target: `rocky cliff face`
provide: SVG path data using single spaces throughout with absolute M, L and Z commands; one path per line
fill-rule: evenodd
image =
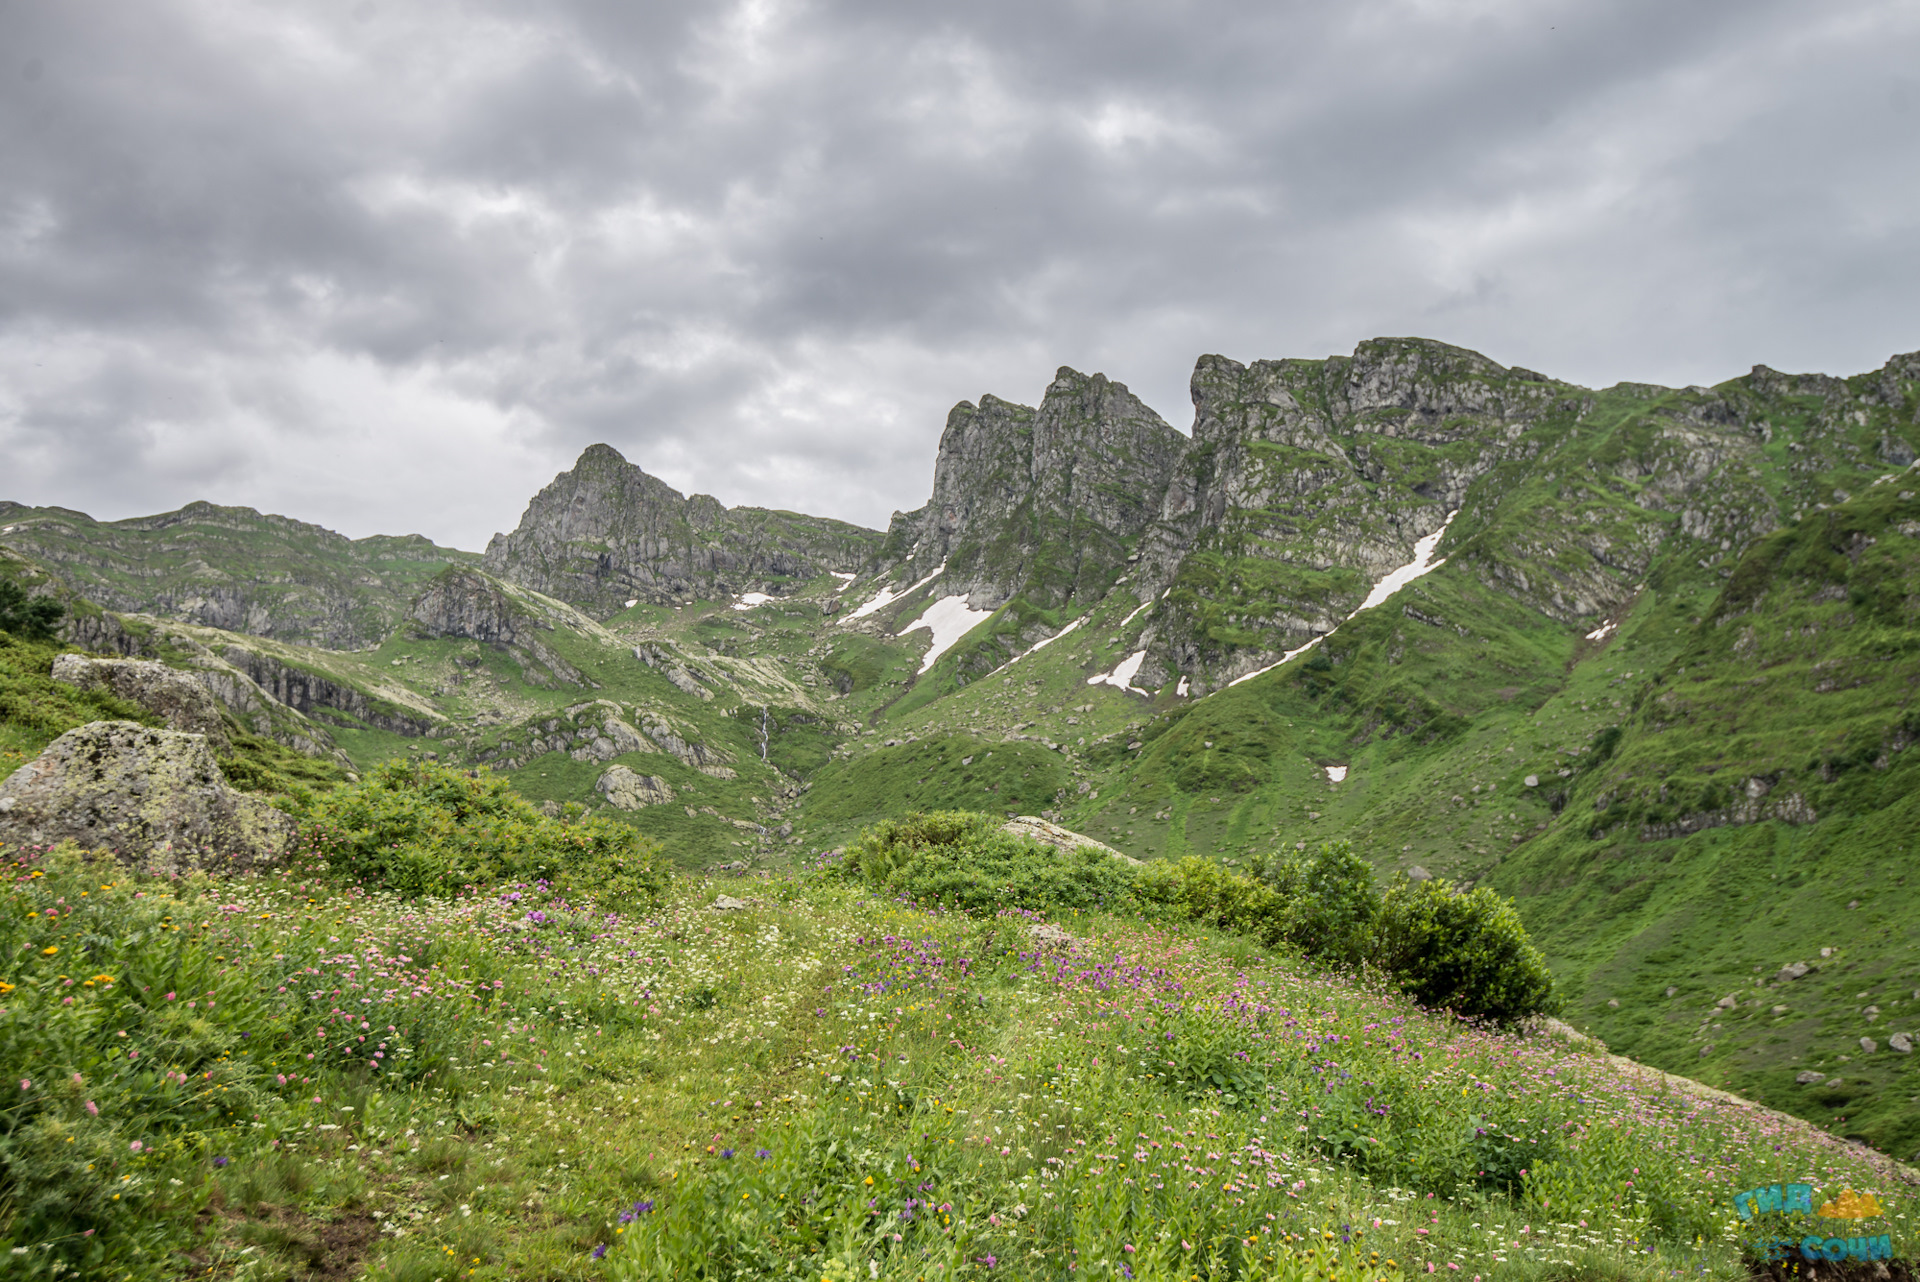
M 81 512 L 0 502 L 0 541 L 47 566 L 88 600 L 113 611 L 146 614 L 335 650 L 374 647 L 396 626 L 420 584 L 448 564 L 475 563 L 475 554 L 440 547 L 419 536 L 350 539 L 319 526 L 246 508 L 194 503 L 178 511 L 114 522 L 99 522 Z
M 578 685 L 590 684 L 575 667 L 555 653 L 538 634 L 554 631 L 554 623 L 544 620 L 500 583 L 476 571 L 450 568 L 427 586 L 408 611 L 409 624 L 422 636 L 471 639 L 503 650 L 514 656 L 530 684 L 546 686 L 558 683 Z
M 1150 618 L 1150 655 L 1136 682 L 1146 688 L 1185 674 L 1198 694 L 1261 667 L 1339 624 L 1386 572 L 1413 559 L 1413 544 L 1458 512 L 1437 552 L 1471 568 L 1476 577 L 1565 625 L 1590 626 L 1623 608 L 1661 563 L 1724 576 L 1741 550 L 1785 519 L 1846 492 L 1832 483 L 1908 455 L 1914 357 L 1897 357 L 1882 371 L 1853 380 L 1780 375 L 1762 368 L 1718 388 L 1673 389 L 1626 384 L 1595 393 L 1427 339 L 1380 339 L 1361 344 L 1350 358 L 1241 363 L 1203 356 L 1192 379 L 1195 430 L 1166 490 L 1159 521 L 1146 540 L 1137 587 L 1142 600 L 1166 594 Z
M 754 508 L 729 509 L 707 495 L 685 496 L 628 461 L 608 445 L 594 445 L 532 500 L 514 533 L 494 536 L 484 560 L 488 572 L 606 617 L 633 599 L 669 604 L 731 596 L 753 589 L 777 592 L 784 582 L 811 579 L 828 570 L 857 571 L 867 563 L 881 539 L 878 533 L 828 519 Z
M 156 661 L 135 659 L 95 659 L 67 652 L 56 656 L 51 671 L 52 680 L 84 689 L 102 688 L 157 715 L 169 729 L 203 736 L 214 754 L 225 754 L 231 747 L 218 700 L 208 687 L 187 674 Z
M 97 653 L 119 655 L 128 661 L 166 657 L 165 669 L 200 686 L 252 733 L 313 757 L 331 758 L 350 766 L 327 731 L 306 714 L 338 703 L 369 702 L 361 692 L 316 677 L 317 685 L 302 682 L 312 675 L 238 645 L 228 645 L 220 655 L 187 633 L 186 628 L 148 616 L 123 616 L 93 608 L 73 610 L 64 626 L 65 641 Z M 174 729 L 204 731 L 206 727 L 176 722 L 166 710 L 117 685 L 116 692 L 161 714 Z M 272 692 L 277 689 L 295 697 L 308 696 L 300 707 Z M 210 735 L 216 751 L 225 751 L 223 731 Z M 97 669 L 106 669 L 112 661 L 94 661 Z M 90 662 L 77 656 L 64 656 L 70 661 Z M 423 733 L 423 728 L 399 733 Z
M 933 494 L 926 507 L 893 517 L 883 556 L 900 567 L 896 574 L 920 578 L 944 562 L 943 586 L 947 592 L 968 594 L 974 608 L 997 608 L 1016 596 L 1042 611 L 1100 599 L 1125 565 L 1138 536 L 1153 520 L 1185 439 L 1119 382 L 1061 367 L 1037 410 L 989 396 L 957 405 L 950 413 L 937 455 Z

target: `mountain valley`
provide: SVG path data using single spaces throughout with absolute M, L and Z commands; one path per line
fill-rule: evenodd
M 154 517 L 104 523 L 64 509 L 0 504 L 0 573 L 67 604 L 70 644 L 190 670 L 253 732 L 341 773 L 409 754 L 499 773 L 533 801 L 593 808 L 654 835 L 683 869 L 748 874 L 831 851 L 876 819 L 944 807 L 1047 816 L 1142 860 L 1197 855 L 1227 863 L 1348 838 L 1384 880 L 1404 873 L 1491 886 L 1511 898 L 1556 969 L 1570 1021 L 1641 1061 L 1755 1098 L 1908 1158 L 1920 1147 L 1920 886 L 1907 885 L 1920 823 L 1920 352 L 1851 378 L 1754 371 L 1711 388 L 1624 384 L 1593 391 L 1427 339 L 1376 339 L 1329 360 L 1198 361 L 1189 436 L 1106 377 L 1062 369 L 1033 408 L 987 395 L 949 414 L 928 503 L 878 530 L 680 494 L 602 444 L 588 450 L 479 555 L 412 536 L 352 540 L 288 518 L 201 503 Z M 0 743 L 8 771 L 40 746 L 18 736 Z

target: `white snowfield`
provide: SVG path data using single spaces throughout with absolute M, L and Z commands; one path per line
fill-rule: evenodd
M 771 595 L 759 592 L 748 592 L 740 595 L 731 607 L 736 610 L 748 610 L 767 603 L 774 599 Z
M 933 603 L 920 617 L 896 634 L 901 637 L 912 631 L 924 628 L 932 634 L 933 641 L 918 672 L 926 673 L 939 658 L 978 624 L 992 615 L 995 611 L 970 609 L 965 596 L 947 596 Z
M 944 572 L 945 566 L 944 562 L 926 577 L 900 592 L 894 592 L 884 586 L 867 602 L 840 620 L 842 626 L 857 619 L 876 612 L 892 602 L 912 593 Z
M 1112 672 L 1093 676 L 1087 679 L 1087 685 L 1110 684 L 1123 691 L 1146 694 L 1151 693 L 1134 688 L 1131 683 L 1133 678 L 1138 672 L 1146 656 L 1147 651 L 1143 649 L 1135 652 L 1116 666 Z
M 1383 603 L 1402 587 L 1445 564 L 1445 557 L 1435 561 L 1431 557 L 1458 511 L 1451 511 L 1437 530 L 1416 542 L 1414 560 L 1392 571 L 1377 582 L 1364 601 L 1342 620 L 1343 624 L 1363 611 Z M 1274 670 L 1315 646 L 1339 629 L 1337 624 L 1334 629 L 1310 640 L 1300 647 L 1287 652 L 1275 663 L 1246 674 L 1230 682 L 1229 686 L 1237 685 Z
M 1330 781 L 1337 784 L 1344 781 L 1347 776 L 1349 767 L 1344 765 L 1323 767 Z

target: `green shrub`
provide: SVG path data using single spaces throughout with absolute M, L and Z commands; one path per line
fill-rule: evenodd
M 1410 882 L 1402 876 L 1384 894 L 1374 935 L 1374 960 L 1394 974 L 1402 988 L 1429 1008 L 1449 1008 L 1459 1015 L 1488 1018 L 1504 1024 L 1559 1009 L 1551 974 L 1540 951 L 1529 941 L 1514 906 L 1485 887 L 1458 894 L 1445 881 Z
M 56 629 L 65 612 L 65 606 L 50 597 L 29 598 L 25 588 L 12 579 L 0 579 L 0 631 L 30 640 L 45 641 L 53 638 Z
M 1132 879 L 1130 866 L 1086 846 L 1065 854 L 1027 838 L 1006 834 L 992 815 L 941 810 L 884 821 L 863 831 L 837 868 L 841 876 L 862 881 L 885 892 L 982 915 L 1013 907 L 1042 912 L 1113 907 L 1124 901 Z
M 614 819 L 582 816 L 576 808 L 559 819 L 541 813 L 504 781 L 484 771 L 467 773 L 428 763 L 393 761 L 381 765 L 366 780 L 298 806 L 303 853 L 324 862 L 330 874 L 367 886 L 383 886 L 407 894 L 447 894 L 508 881 L 545 882 L 608 905 L 647 910 L 660 905 L 668 882 L 658 843 Z
M 1281 890 L 1195 855 L 1176 860 L 1155 862 L 1138 871 L 1133 888 L 1136 899 L 1157 916 L 1200 923 L 1226 932 L 1248 936 L 1271 948 L 1279 948 L 1289 940 L 1289 900 Z
M 1370 952 L 1379 903 L 1370 867 L 1346 841 L 1324 844 L 1316 853 L 1298 860 L 1275 856 L 1254 862 L 1251 877 L 1198 857 L 1153 864 L 1139 872 L 1133 889 L 1137 900 L 1177 917 L 1255 939 L 1268 949 L 1291 945 L 1306 954 L 1339 965 L 1358 965 Z
M 1328 842 L 1308 857 L 1267 863 L 1265 879 L 1288 901 L 1287 938 L 1305 953 L 1336 965 L 1356 966 L 1370 954 L 1381 898 L 1373 883 L 1372 868 L 1353 848 L 1349 841 Z

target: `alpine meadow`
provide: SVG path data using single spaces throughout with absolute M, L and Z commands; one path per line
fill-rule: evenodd
M 1920 883 L 1909 886 L 1920 824 L 1920 352 L 1847 377 L 1754 369 L 1718 386 L 1585 388 L 1426 338 L 1378 338 L 1331 359 L 1197 360 L 1191 430 L 1177 430 L 1119 382 L 1062 367 L 1032 406 L 986 394 L 948 413 L 928 502 L 881 529 L 680 493 L 604 444 L 589 448 L 480 553 L 399 535 L 353 539 L 289 517 L 203 503 L 130 520 L 0 502 L 0 855 L 9 876 L 0 985 L 0 1276 L 123 1279 L 1128 1279 L 1149 1282 L 1911 1277 L 1920 1234 Z

